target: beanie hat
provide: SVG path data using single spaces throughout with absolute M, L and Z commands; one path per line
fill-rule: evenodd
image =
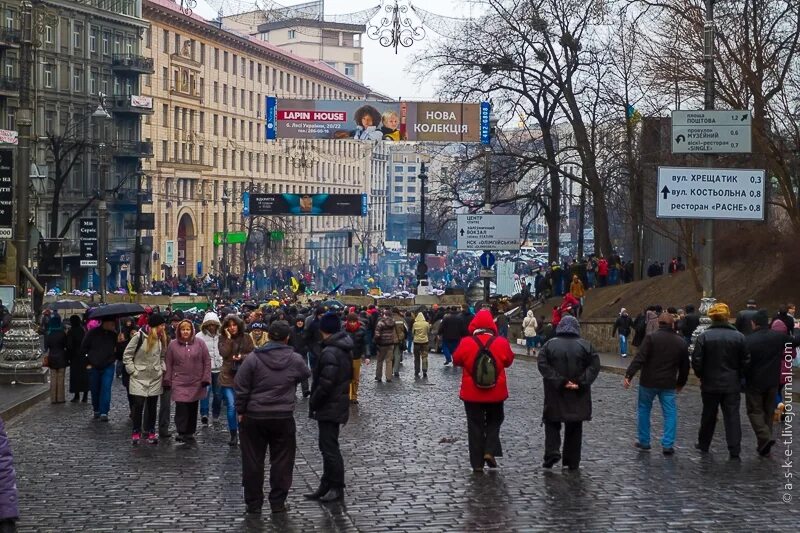
M 663 312 L 658 318 L 658 325 L 666 325 L 672 327 L 674 324 L 674 319 L 673 315 L 667 312 Z
M 788 334 L 788 328 L 785 323 L 781 320 L 779 319 L 775 319 L 777 320 L 774 320 L 770 329 L 775 330 L 773 331 L 778 331 L 779 333 Z
M 147 322 L 149 327 L 153 328 L 165 324 L 166 322 L 165 318 L 161 314 L 153 313 L 148 318 Z
M 328 312 L 320 318 L 320 330 L 325 333 L 332 334 L 339 332 L 341 329 L 341 321 L 338 315 L 334 313 Z
M 288 323 L 281 320 L 279 320 L 272 323 L 269 327 L 268 332 L 268 336 L 271 341 L 284 341 L 290 334 L 290 327 Z
M 580 336 L 580 327 L 579 323 L 577 319 L 571 315 L 565 315 L 560 321 L 556 329 L 556 334 L 570 334 Z
M 716 303 L 709 309 L 708 314 L 712 321 L 727 321 L 730 317 L 730 311 L 728 305 L 723 303 Z
M 257 330 L 261 330 L 263 331 L 267 329 L 263 323 L 259 322 L 253 322 L 250 326 L 250 331 Z

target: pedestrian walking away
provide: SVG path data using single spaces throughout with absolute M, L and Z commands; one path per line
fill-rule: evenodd
M 51 403 L 56 404 L 65 403 L 65 376 L 68 363 L 66 350 L 67 338 L 62 325 L 62 320 L 58 314 L 53 314 L 48 322 L 47 333 L 44 339 L 44 343 L 48 365 L 50 372 L 50 397 Z
M 80 353 L 86 353 L 89 365 L 91 396 L 94 418 L 104 422 L 108 422 L 108 414 L 110 409 L 112 388 L 116 361 L 115 353 L 117 340 L 116 323 L 114 317 L 104 317 L 100 326 L 93 329 L 86 334 L 80 349 Z
M 654 399 L 658 397 L 661 406 L 664 423 L 663 436 L 661 440 L 662 452 L 666 455 L 673 455 L 676 437 L 678 416 L 676 398 L 686 384 L 690 366 L 688 348 L 683 338 L 674 331 L 674 317 L 668 313 L 662 313 L 659 317 L 659 330 L 646 336 L 637 354 L 626 371 L 623 384 L 626 389 L 630 387 L 633 378 L 641 369 L 638 397 L 638 436 L 635 446 L 643 451 L 651 450 L 651 412 Z
M 270 477 L 270 490 L 268 499 L 272 513 L 287 512 L 286 500 L 291 487 L 296 451 L 296 429 L 294 416 L 296 387 L 302 381 L 309 378 L 311 374 L 303 356 L 297 352 L 288 344 L 291 332 L 289 324 L 284 321 L 275 321 L 269 326 L 268 333 L 269 341 L 247 357 L 234 377 L 237 416 L 240 424 L 240 443 L 242 458 L 242 482 L 247 513 L 260 514 L 264 501 L 265 456 L 269 449 Z
M 483 473 L 485 464 L 490 468 L 498 468 L 496 458 L 503 456 L 500 438 L 500 430 L 504 417 L 504 403 L 508 396 L 506 369 L 512 365 L 514 357 L 508 340 L 499 336 L 491 312 L 487 309 L 481 309 L 469 324 L 470 336 L 462 339 L 453 355 L 454 366 L 462 367 L 462 376 L 459 397 L 464 403 L 467 420 L 469 456 L 470 465 L 475 473 Z
M 522 326 L 526 344 L 527 355 L 531 356 L 532 350 L 535 356 L 535 348 L 538 324 L 534 314 L 533 310 L 529 310 L 526 317 L 523 319 Z
M 378 349 L 378 355 L 376 363 L 376 371 L 375 382 L 381 382 L 384 374 L 387 383 L 392 381 L 393 371 L 394 350 L 396 345 L 401 341 L 397 338 L 397 329 L 391 311 L 385 310 L 383 317 L 377 322 L 375 333 L 375 343 Z
M 422 371 L 423 378 L 427 378 L 428 366 L 429 342 L 429 338 L 431 326 L 421 311 L 417 315 L 412 327 L 414 363 L 414 376 L 419 378 L 420 370 Z
M 561 460 L 563 467 L 569 470 L 578 470 L 581 459 L 582 435 L 582 423 L 591 419 L 592 411 L 591 386 L 599 374 L 600 368 L 599 356 L 589 341 L 580 337 L 580 325 L 575 317 L 568 315 L 563 317 L 556 329 L 555 337 L 546 342 L 538 356 L 538 368 L 543 378 L 544 393 L 543 422 L 545 429 L 545 448 L 543 468 L 551 468 Z M 564 427 L 563 456 L 561 449 L 561 427 L 563 423 Z

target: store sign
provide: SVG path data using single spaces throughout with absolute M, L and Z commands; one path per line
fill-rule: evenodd
M 485 103 L 401 102 L 362 101 L 358 100 L 301 100 L 266 97 L 266 139 L 290 138 L 313 139 L 350 139 L 372 141 L 488 142 L 489 114 Z
M 97 218 L 81 218 L 79 222 L 80 256 L 79 263 L 81 267 L 93 268 L 98 266 L 98 260 L 99 256 L 98 251 L 98 222 Z
M 254 193 L 250 195 L 249 211 L 252 216 L 287 215 L 304 215 L 355 216 L 367 216 L 367 194 L 258 194 Z
M 13 153 L 11 150 L 0 150 L 0 239 L 11 239 L 13 236 L 13 180 L 14 160 Z

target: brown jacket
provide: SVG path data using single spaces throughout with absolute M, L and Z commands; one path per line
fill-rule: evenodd
M 223 361 L 218 384 L 222 387 L 234 387 L 233 357 L 237 355 L 245 356 L 253 352 L 254 348 L 252 337 L 244 332 L 244 323 L 237 315 L 228 315 L 222 322 L 223 331 L 220 336 L 219 345 L 219 351 Z M 236 336 L 231 338 L 227 334 L 226 326 L 231 321 L 236 322 L 239 328 Z

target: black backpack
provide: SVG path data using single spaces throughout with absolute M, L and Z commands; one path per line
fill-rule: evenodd
M 493 355 L 490 351 L 490 347 L 495 338 L 493 334 L 484 345 L 477 335 L 472 337 L 478 346 L 478 352 L 473 365 L 472 372 L 473 381 L 478 388 L 487 389 L 493 388 L 497 383 L 499 373 L 497 363 Z

